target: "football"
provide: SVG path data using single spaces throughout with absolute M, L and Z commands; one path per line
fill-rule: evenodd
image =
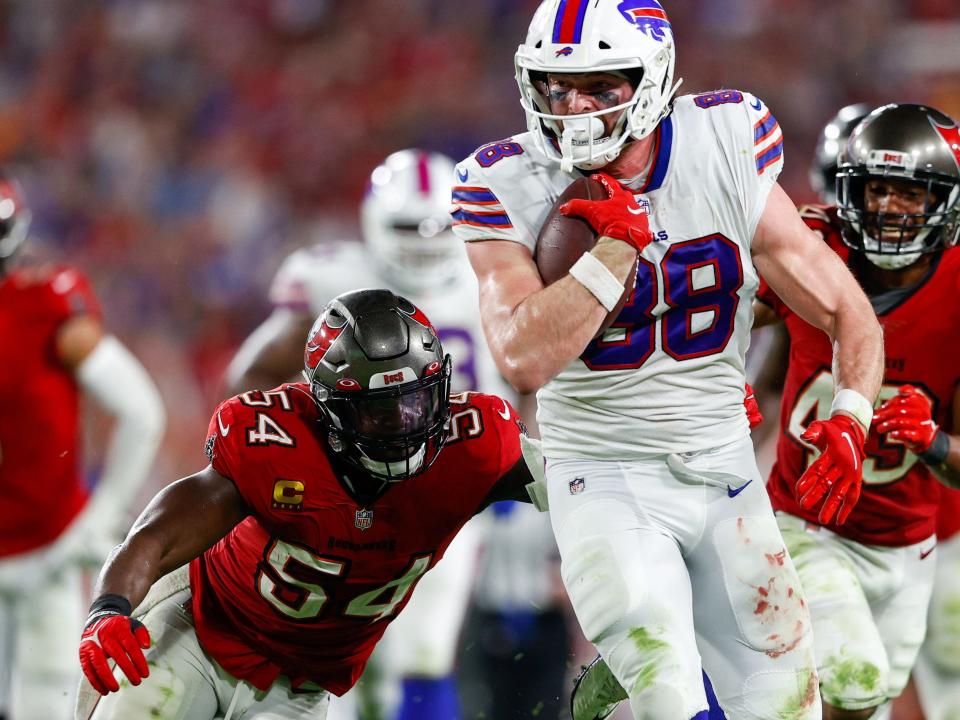
M 558 209 L 567 201 L 577 198 L 591 200 L 605 199 L 607 195 L 603 184 L 588 177 L 584 177 L 574 181 L 560 196 L 551 208 L 537 238 L 535 258 L 539 273 L 545 284 L 549 285 L 566 275 L 573 264 L 586 252 L 591 250 L 597 241 L 597 236 L 589 224 L 580 218 L 564 216 Z M 595 336 L 599 337 L 614 321 L 630 297 L 636 277 L 636 260 L 625 282 L 624 292 L 614 309 L 608 313 Z

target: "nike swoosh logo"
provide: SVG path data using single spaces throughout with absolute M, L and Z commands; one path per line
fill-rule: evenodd
M 505 400 L 501 399 L 504 408 L 502 411 L 498 409 L 498 414 L 505 420 L 510 420 L 510 410 L 508 405 Z
M 920 559 L 922 560 L 929 556 L 936 548 L 936 544 L 928 550 L 926 551 L 921 551 L 920 554 Z
M 750 104 L 751 107 L 758 111 L 762 110 L 762 104 L 760 100 L 755 98 Z
M 224 426 L 222 420 L 219 413 L 217 413 L 217 420 L 220 431 L 222 436 L 225 437 L 229 434 L 230 429 L 230 425 Z
M 728 484 L 727 489 L 728 497 L 733 498 L 739 494 L 748 486 L 754 481 L 751 479 L 744 484 L 736 488 L 731 488 Z
M 631 214 L 637 215 L 641 215 L 645 213 L 644 209 L 640 207 L 633 208 L 628 206 L 627 209 Z
M 850 436 L 847 432 L 843 432 L 841 435 L 847 442 L 850 447 L 852 455 L 854 460 L 854 470 L 859 470 L 859 461 L 855 447 Z
M 460 182 L 466 182 L 469 174 L 468 170 L 457 170 L 457 176 Z

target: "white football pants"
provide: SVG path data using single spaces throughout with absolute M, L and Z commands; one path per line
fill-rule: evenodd
M 0 711 L 5 709 L 10 720 L 66 720 L 72 716 L 76 685 L 80 672 L 77 652 L 86 612 L 87 600 L 83 593 L 83 570 L 76 565 L 65 564 L 55 570 L 39 560 L 42 552 L 0 560 L 0 662 L 7 665 L 0 673 L 0 684 L 8 677 L 7 688 L 0 688 Z
M 941 544 L 936 551 L 937 559 L 935 580 L 928 618 L 928 634 L 917 663 L 915 677 L 922 706 L 927 720 L 960 720 L 960 532 Z
M 799 573 L 813 622 L 816 657 L 824 702 L 838 708 L 856 710 L 874 707 L 901 694 L 908 680 L 926 630 L 926 619 L 936 564 L 935 537 L 904 547 L 869 546 L 842 537 L 825 528 L 784 513 L 778 513 L 778 521 L 785 541 Z
M 708 716 L 700 665 L 708 672 L 726 716 L 738 720 L 817 720 L 822 717 L 808 611 L 802 600 L 799 579 L 782 540 L 762 479 L 757 469 L 749 436 L 710 450 L 625 462 L 600 462 L 592 460 L 548 460 L 546 469 L 551 519 L 562 560 L 561 573 L 584 635 L 594 643 L 629 696 L 636 720 L 702 720 Z

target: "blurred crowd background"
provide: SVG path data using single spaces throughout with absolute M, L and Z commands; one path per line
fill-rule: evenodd
M 239 343 L 267 313 L 266 289 L 275 270 L 290 249 L 329 238 L 357 237 L 356 209 L 369 171 L 389 152 L 412 145 L 443 152 L 459 160 L 479 145 L 525 130 L 511 59 L 538 2 L 525 0 L 0 0 L 0 160 L 19 175 L 34 213 L 31 253 L 76 264 L 90 275 L 104 303 L 107 324 L 141 359 L 161 386 L 170 419 L 165 447 L 154 473 L 158 485 L 199 467 L 206 421 L 220 394 L 223 369 Z M 924 101 L 960 117 L 960 1 L 949 0 L 663 0 L 675 28 L 682 93 L 729 87 L 751 90 L 771 106 L 786 136 L 786 169 L 780 180 L 797 202 L 814 199 L 806 179 L 809 160 L 823 123 L 848 102 Z

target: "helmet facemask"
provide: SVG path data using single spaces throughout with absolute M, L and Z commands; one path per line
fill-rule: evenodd
M 321 410 L 330 451 L 368 476 L 387 482 L 399 481 L 424 472 L 436 460 L 448 433 L 451 364 L 429 319 L 410 301 L 387 290 L 371 289 L 345 293 L 331 300 L 310 331 L 305 348 L 304 375 Z
M 451 360 L 447 355 L 440 370 L 423 379 L 397 386 L 371 390 L 347 390 L 330 392 L 315 380 L 310 387 L 327 416 L 333 449 L 339 451 L 344 460 L 361 468 L 366 474 L 388 482 L 400 481 L 424 472 L 436 459 L 446 438 L 448 430 Z
M 922 255 L 935 252 L 955 243 L 958 230 L 960 185 L 940 181 L 934 175 L 917 171 L 908 178 L 889 170 L 881 173 L 872 172 L 866 168 L 847 167 L 841 170 L 837 178 L 838 215 L 843 223 L 843 239 L 848 246 L 863 253 L 870 262 L 883 269 L 896 270 L 906 268 L 917 262 Z M 867 207 L 868 183 L 872 180 L 882 180 L 893 179 L 909 182 L 917 191 L 924 211 L 911 213 L 903 212 L 870 211 Z

